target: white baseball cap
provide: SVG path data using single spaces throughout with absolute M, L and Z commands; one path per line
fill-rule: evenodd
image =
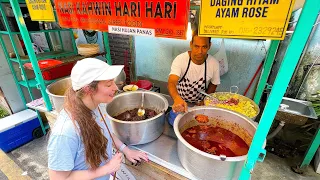
M 117 77 L 121 72 L 124 66 L 122 65 L 109 65 L 101 60 L 94 58 L 85 58 L 85 59 L 78 61 L 71 71 L 71 75 L 72 87 L 74 91 L 76 91 L 80 89 L 94 81 L 111 80 Z

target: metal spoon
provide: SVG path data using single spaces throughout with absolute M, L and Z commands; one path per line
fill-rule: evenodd
M 137 113 L 139 117 L 140 116 L 143 116 L 145 114 L 145 110 L 143 104 L 144 106 L 144 93 L 142 93 L 142 100 L 140 108 L 139 108 Z
M 211 98 L 215 98 L 214 97 L 210 95 L 203 91 L 199 90 L 197 91 L 202 94 Z
M 201 90 L 198 90 L 198 92 L 208 97 L 214 101 L 215 102 L 220 102 L 220 100 L 217 100 L 219 99 L 215 97 L 209 94 L 208 94 L 205 92 Z
M 211 95 L 206 93 L 206 92 L 199 90 L 198 91 L 198 92 L 204 95 L 209 97 L 218 101 L 219 100 L 215 97 Z

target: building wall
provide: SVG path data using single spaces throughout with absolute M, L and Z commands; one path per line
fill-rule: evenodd
M 171 64 L 176 56 L 188 50 L 190 40 L 180 40 L 161 38 L 154 38 L 137 36 L 135 37 L 136 67 L 137 76 L 143 77 L 154 80 L 166 82 L 170 71 Z M 249 40 L 225 39 L 225 44 L 229 67 L 229 72 L 221 77 L 221 85 L 218 86 L 218 91 L 229 91 L 229 86 L 235 85 L 239 87 L 239 93 L 243 94 L 259 65 L 265 56 L 270 43 L 267 41 Z M 221 39 L 212 38 L 212 46 L 208 54 L 214 55 L 220 47 Z M 256 84 L 259 77 L 258 75 L 247 96 L 249 97 L 253 97 Z
M 0 49 L 0 78 L 1 78 L 0 82 L 0 86 L 13 112 L 13 113 L 18 112 L 24 109 L 24 105 L 18 93 L 18 90 L 14 81 L 13 76 L 10 70 L 6 59 L 4 55 L 2 47 Z M 7 41 L 9 40 L 5 39 L 6 42 L 9 42 Z

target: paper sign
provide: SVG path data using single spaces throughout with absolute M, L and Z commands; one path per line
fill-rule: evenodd
M 201 9 L 199 27 L 199 36 L 231 38 L 252 39 L 267 39 L 282 40 L 284 39 L 294 3 L 294 0 L 201 0 Z
M 119 34 L 134 35 L 145 36 L 154 37 L 155 35 L 155 31 L 154 29 L 138 28 L 127 27 L 117 26 L 109 26 L 108 28 L 108 32 L 111 33 Z
M 27 7 L 32 21 L 55 21 L 55 19 L 52 6 L 50 0 L 26 0 Z
M 186 39 L 188 19 L 188 15 L 190 4 L 189 0 L 156 0 L 152 1 L 148 0 L 55 0 L 55 5 L 57 12 L 59 24 L 61 27 L 68 28 L 77 28 L 91 30 L 109 31 L 111 33 L 115 33 L 150 36 L 163 37 L 182 39 Z M 151 34 L 147 31 L 150 30 Z

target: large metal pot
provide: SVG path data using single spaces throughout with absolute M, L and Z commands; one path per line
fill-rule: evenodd
M 121 89 L 122 91 L 122 89 L 126 83 L 126 75 L 123 69 L 120 74 L 114 79 L 115 83 L 120 91 Z
M 156 139 L 163 133 L 165 120 L 165 112 L 168 107 L 168 102 L 165 97 L 157 93 L 149 91 L 136 91 L 134 92 L 127 92 L 116 96 L 111 103 L 108 104 L 106 109 L 108 118 L 111 119 L 111 123 L 114 132 L 120 140 L 127 144 L 134 145 L 140 144 L 144 144 L 152 141 Z M 146 108 L 154 109 L 160 113 L 156 116 L 147 120 L 139 121 L 124 121 L 113 118 L 113 116 L 117 115 L 125 111 L 140 107 L 141 103 L 142 93 L 145 93 L 144 106 Z
M 252 105 L 254 110 L 256 111 L 256 115 L 250 119 L 255 120 L 257 116 L 260 112 L 260 108 L 259 107 L 254 101 L 247 97 L 236 93 L 226 92 L 216 92 L 211 94 L 209 94 L 213 96 L 214 95 L 218 97 L 223 96 L 229 95 L 232 96 L 237 95 L 240 100 L 244 101 L 248 101 Z M 210 99 L 209 97 L 205 97 L 204 101 L 206 102 L 207 101 Z
M 214 121 L 221 123 L 225 123 L 226 127 L 229 127 L 231 131 L 241 137 L 246 143 L 250 145 L 253 136 L 256 130 L 256 126 L 254 122 L 249 118 L 238 113 L 225 109 L 214 107 L 198 107 L 190 108 L 188 113 L 178 115 L 174 123 L 174 131 L 178 139 L 177 149 L 179 158 L 183 167 L 193 174 L 196 178 L 203 180 L 210 180 L 217 179 L 221 180 L 228 179 L 238 179 L 241 170 L 245 160 L 246 156 L 229 157 L 212 155 L 199 150 L 188 143 L 181 135 L 182 132 L 190 127 L 197 125 L 197 123 L 194 119 L 194 116 L 198 114 L 203 114 L 209 116 L 210 120 L 209 124 L 210 123 L 214 123 Z
M 53 83 L 48 86 L 47 87 L 46 91 L 48 94 L 52 102 L 54 108 L 59 112 L 63 107 L 64 100 L 65 94 L 66 91 L 72 86 L 71 84 L 71 80 L 69 77 L 60 80 Z
M 68 77 L 57 81 L 47 86 L 46 92 L 47 92 L 49 96 L 54 108 L 58 111 L 60 111 L 63 107 L 64 100 L 65 96 L 65 92 L 72 86 L 70 77 Z M 126 76 L 124 70 L 122 70 L 120 74 L 114 79 L 115 83 L 120 90 L 122 89 L 125 84 Z

